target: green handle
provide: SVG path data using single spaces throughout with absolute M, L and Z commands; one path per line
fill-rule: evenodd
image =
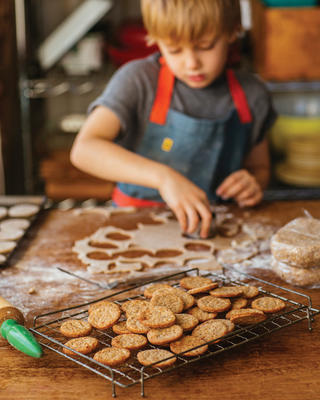
M 1 335 L 15 348 L 20 351 L 30 356 L 37 358 L 41 357 L 42 353 L 42 349 L 37 341 L 30 331 L 23 326 L 19 324 L 13 319 L 8 319 L 1 324 L 0 331 Z

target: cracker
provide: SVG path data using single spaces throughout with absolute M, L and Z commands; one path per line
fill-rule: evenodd
M 249 325 L 258 323 L 264 321 L 266 318 L 266 316 L 262 311 L 254 309 L 248 308 L 244 308 L 246 309 L 231 310 L 231 311 L 227 313 L 226 318 L 228 319 L 235 324 L 244 325 Z
M 7 216 L 7 208 L 2 206 L 0 206 L 0 219 L 1 219 Z
M 187 276 L 189 277 L 185 277 L 180 280 L 180 286 L 188 290 L 205 286 L 211 285 L 217 285 L 217 283 L 212 281 L 210 278 L 208 278 L 200 276 Z
M 198 306 L 201 310 L 214 313 L 221 312 L 228 310 L 231 306 L 231 301 L 227 298 L 222 298 L 210 296 L 204 296 L 197 301 Z
M 243 291 L 242 286 L 223 286 L 210 291 L 210 295 L 216 297 L 228 297 L 226 298 L 232 297 L 236 297 L 242 295 Z
M 243 286 L 242 288 L 243 292 L 243 296 L 248 299 L 250 299 L 257 296 L 259 293 L 259 289 L 257 287 L 253 286 Z
M 187 313 L 193 316 L 199 320 L 199 322 L 204 322 L 208 320 L 213 319 L 217 316 L 217 313 L 210 313 L 202 310 L 198 307 L 197 306 L 188 310 Z
M 128 322 L 126 321 L 121 321 L 112 326 L 112 329 L 114 333 L 119 334 L 132 333 L 127 327 L 126 323 Z
M 131 315 L 135 315 L 139 313 L 143 310 L 147 308 L 150 304 L 148 301 L 140 299 L 136 299 L 132 300 L 129 300 L 121 304 L 121 309 L 125 312 L 127 316 Z
M 171 326 L 166 328 L 158 329 L 150 329 L 148 333 L 147 332 L 147 337 L 150 343 L 156 345 L 164 345 L 172 342 L 180 338 L 183 334 L 183 330 L 181 326 L 177 325 L 173 325 Z
M 116 366 L 121 364 L 125 362 L 130 356 L 130 352 L 128 349 L 111 347 L 108 347 L 101 350 L 94 355 L 93 359 L 102 364 L 109 366 Z
M 72 319 L 66 320 L 68 321 L 63 322 L 61 326 L 60 327 L 60 331 L 64 336 L 72 338 L 77 338 L 82 336 L 86 336 L 91 332 L 92 328 L 91 324 L 88 322 L 84 320 Z
M 72 339 L 66 342 L 65 345 L 82 354 L 88 354 L 96 350 L 99 344 L 98 340 L 96 338 L 88 336 L 84 336 L 86 337 L 80 337 Z M 63 352 L 68 355 L 76 355 L 73 351 L 66 348 L 63 348 Z
M 88 318 L 89 323 L 94 327 L 98 329 L 108 329 L 117 322 L 121 315 L 121 311 L 119 306 L 116 304 L 111 302 L 104 306 L 95 308 L 89 315 Z
M 111 303 L 112 303 L 111 301 L 107 300 L 103 300 L 99 301 L 90 305 L 88 311 L 89 314 L 93 312 L 95 309 L 99 308 L 103 308 L 107 306 Z
M 277 312 L 283 310 L 286 306 L 285 302 L 280 299 L 273 297 L 265 296 L 256 299 L 252 301 L 251 307 L 258 310 L 262 311 L 266 313 L 272 313 Z
M 188 331 L 193 329 L 199 322 L 199 321 L 196 317 L 191 314 L 182 313 L 180 314 L 176 314 L 176 324 L 180 325 L 183 330 L 184 331 Z
M 211 290 L 217 287 L 219 285 L 216 283 L 212 283 L 212 284 L 200 287 L 195 288 L 188 290 L 188 294 L 192 295 L 196 294 L 209 292 Z
M 15 219 L 9 219 L 5 220 L 0 223 L 0 229 L 6 230 L 9 229 L 27 229 L 30 225 L 30 221 L 26 220 L 28 219 L 21 218 L 17 218 Z
M 111 343 L 113 347 L 121 348 L 125 348 L 131 350 L 135 350 L 139 349 L 143 347 L 147 344 L 147 340 L 145 336 L 138 334 L 131 333 L 127 334 L 122 334 L 117 336 L 112 339 Z
M 237 298 L 232 301 L 231 308 L 232 310 L 237 309 L 241 309 L 246 307 L 248 302 L 247 299 L 243 298 Z
M 141 334 L 145 334 L 151 329 L 145 325 L 136 318 L 136 316 L 132 315 L 133 316 L 129 316 L 126 322 L 126 326 L 129 331 L 135 333 Z
M 20 239 L 23 235 L 24 235 L 25 231 L 21 229 L 9 229 L 7 230 L 1 230 L 0 233 L 0 240 L 3 241 L 11 241 Z
M 16 204 L 18 205 L 11 206 L 8 211 L 9 216 L 12 217 L 29 217 L 35 215 L 40 209 L 41 208 L 37 205 L 31 204 Z
M 144 296 L 147 298 L 152 298 L 153 293 L 158 290 L 161 289 L 166 288 L 170 288 L 172 287 L 168 284 L 160 283 L 155 283 L 145 288 L 144 292 Z
M 174 313 L 170 310 L 165 307 L 159 306 L 151 306 L 147 309 L 142 311 L 138 316 L 139 320 L 146 326 L 152 328 L 163 328 L 168 327 L 174 324 L 176 319 Z
M 227 329 L 227 333 L 229 333 L 233 331 L 235 327 L 234 323 L 227 319 L 215 319 L 215 321 L 220 321 L 225 325 Z
M 150 350 L 146 350 L 142 351 L 137 354 L 137 358 L 140 363 L 145 366 L 148 366 L 154 363 L 157 363 L 151 366 L 153 367 L 159 367 L 161 368 L 173 365 L 175 363 L 176 359 L 175 355 L 169 351 L 162 349 L 152 349 Z
M 181 298 L 179 297 L 175 294 L 170 292 L 166 292 L 162 290 L 159 290 L 154 292 L 152 298 L 150 302 L 152 306 L 161 306 L 165 307 L 169 309 L 174 313 L 181 313 L 184 308 L 184 304 Z
M 196 327 L 192 332 L 192 336 L 196 336 L 201 338 L 202 339 L 206 342 L 216 340 L 228 333 L 228 329 L 226 324 L 223 321 L 219 320 L 213 320 L 215 319 L 204 322 Z
M 4 254 L 9 252 L 13 250 L 16 246 L 16 242 L 12 241 L 3 241 L 1 242 L 0 243 L 0 254 Z
M 191 357 L 198 356 L 204 354 L 208 349 L 208 345 L 204 344 L 204 340 L 199 337 L 195 336 L 184 336 L 183 338 L 170 344 L 170 349 L 173 353 L 178 354 L 184 352 L 181 356 Z M 197 348 L 193 348 L 198 346 L 202 346 Z
M 157 290 L 157 294 L 162 294 L 164 297 L 169 293 L 173 294 L 178 297 L 183 301 L 183 310 L 184 310 L 188 309 L 194 305 L 195 301 L 194 297 L 183 290 L 173 287 L 168 287 L 170 288 L 165 288 Z

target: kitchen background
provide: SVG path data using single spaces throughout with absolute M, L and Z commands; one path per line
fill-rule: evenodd
M 68 154 L 73 140 L 85 117 L 88 104 L 102 91 L 112 73 L 122 64 L 131 59 L 144 56 L 157 49 L 146 47 L 140 17 L 139 0 L 0 0 L 0 125 L 2 152 L 2 161 L 0 165 L 0 192 L 8 194 L 35 194 L 44 193 L 52 199 L 79 198 L 109 198 L 113 184 L 88 176 L 70 165 Z M 284 192 L 299 196 L 320 196 L 320 7 L 316 0 L 241 0 L 244 33 L 238 43 L 233 47 L 230 58 L 235 66 L 253 71 L 265 81 L 271 92 L 279 118 L 269 137 L 273 172 L 270 190 L 276 193 Z

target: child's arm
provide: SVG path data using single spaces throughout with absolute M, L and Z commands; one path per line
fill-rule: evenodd
M 249 206 L 254 206 L 262 200 L 263 196 L 263 191 L 268 185 L 270 177 L 270 164 L 268 142 L 266 137 L 262 142 L 254 146 L 244 162 L 244 168 L 233 173 L 228 176 L 217 189 L 217 194 L 225 199 L 233 198 L 237 202 L 240 207 Z
M 105 107 L 100 106 L 93 110 L 76 138 L 71 151 L 71 161 L 78 168 L 97 177 L 107 180 L 124 182 L 154 188 L 158 190 L 163 199 L 175 214 L 183 231 L 190 233 L 194 232 L 201 220 L 201 237 L 207 236 L 212 218 L 207 197 L 203 191 L 182 175 L 168 166 L 141 156 L 122 147 L 113 142 L 120 132 L 120 121 L 113 111 Z

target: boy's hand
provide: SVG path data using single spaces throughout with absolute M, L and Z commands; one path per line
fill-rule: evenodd
M 216 193 L 224 199 L 228 199 L 233 198 L 237 202 L 240 207 L 250 206 L 254 206 L 262 200 L 263 194 L 261 187 L 254 176 L 244 169 L 235 172 L 229 175 L 222 183 L 217 189 Z
M 192 233 L 197 229 L 200 222 L 201 222 L 200 236 L 205 239 L 208 236 L 212 218 L 212 214 L 210 210 L 210 205 L 206 193 L 178 172 L 170 168 L 160 181 L 158 189 L 163 199 L 175 214 L 183 232 Z

